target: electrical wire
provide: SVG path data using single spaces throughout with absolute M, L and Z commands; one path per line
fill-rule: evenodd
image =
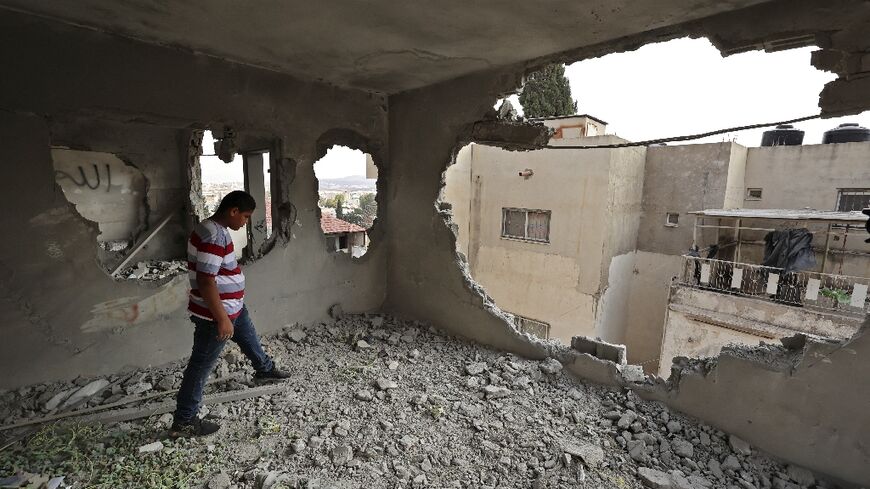
M 663 143 L 694 140 L 716 135 L 745 130 L 755 129 L 776 126 L 784 124 L 791 124 L 821 118 L 821 114 L 817 114 L 789 120 L 740 126 L 691 135 L 669 137 L 643 141 L 601 145 L 563 145 L 553 146 L 549 145 L 542 147 L 546 149 L 596 149 L 619 148 L 643 146 L 649 146 Z

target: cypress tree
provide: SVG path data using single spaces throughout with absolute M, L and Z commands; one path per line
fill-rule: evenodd
M 525 118 L 533 118 L 571 115 L 575 114 L 577 109 L 577 103 L 572 99 L 570 86 L 565 74 L 564 64 L 554 64 L 529 75 L 519 95 L 519 100 L 523 108 Z

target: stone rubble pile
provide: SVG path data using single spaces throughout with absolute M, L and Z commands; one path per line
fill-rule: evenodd
M 802 468 L 778 464 L 741 440 L 624 391 L 584 383 L 569 376 L 557 360 L 531 361 L 445 336 L 424 324 L 383 316 L 339 316 L 332 321 L 308 325 L 288 325 L 281 334 L 263 340 L 266 348 L 278 364 L 293 373 L 283 393 L 208 407 L 203 411 L 224 425 L 220 433 L 186 449 L 192 462 L 208 450 L 224 463 L 209 470 L 198 487 L 274 489 L 285 488 L 420 487 L 515 488 L 579 487 L 583 488 L 766 489 L 833 488 Z M 15 417 L 53 412 L 87 386 L 76 406 L 178 386 L 181 363 L 161 369 L 75 382 L 75 388 L 58 385 L 30 387 L 3 394 L 0 409 Z M 229 347 L 216 367 L 215 376 L 250 375 L 251 369 L 236 347 Z M 140 427 L 154 431 L 155 441 L 171 421 L 171 415 L 139 422 Z M 156 444 L 142 445 L 142 458 L 163 447 Z M 24 409 L 14 407 L 27 398 Z M 247 388 L 236 381 L 233 388 Z
M 128 279 L 144 281 L 156 281 L 184 273 L 188 272 L 187 262 L 182 260 L 170 261 L 150 260 L 141 262 L 122 271 L 117 275 Z

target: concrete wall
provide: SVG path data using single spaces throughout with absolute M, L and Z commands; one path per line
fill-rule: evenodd
M 722 347 L 730 343 L 753 346 L 762 341 L 770 343 L 797 333 L 802 333 L 839 340 L 845 340 L 853 336 L 860 327 L 860 320 L 852 317 L 795 307 L 754 298 L 742 297 L 676 285 L 672 287 L 665 322 L 659 375 L 666 377 L 670 371 L 673 358 L 677 356 L 690 357 L 709 357 L 718 355 Z
M 135 242 L 167 216 L 173 216 L 166 226 L 149 241 L 137 254 L 134 262 L 153 259 L 161 260 L 182 259 L 186 256 L 186 241 L 189 233 L 184 215 L 190 190 L 186 179 L 188 131 L 145 124 L 117 122 L 84 118 L 61 117 L 50 120 L 50 134 L 52 147 L 64 147 L 101 153 L 122 163 L 119 171 L 139 175 L 142 187 L 125 194 L 123 188 L 113 189 L 120 178 L 117 171 L 111 175 L 113 191 L 106 192 L 104 187 L 108 182 L 106 175 L 102 175 L 102 187 L 94 190 L 76 185 L 72 191 L 80 190 L 82 194 L 102 200 L 109 198 L 111 202 L 128 201 L 126 209 L 131 213 L 135 207 L 135 215 L 118 224 L 125 228 L 131 243 Z M 131 249 L 118 252 L 99 250 L 98 256 L 107 269 L 114 268 Z M 92 165 L 86 162 L 84 170 L 94 184 Z M 57 182 L 62 187 L 72 182 L 61 178 Z M 99 211 L 99 220 L 105 220 L 106 213 Z M 133 191 L 141 193 L 134 200 Z M 58 158 L 54 158 L 56 170 Z M 76 173 L 78 168 L 69 168 Z M 69 193 L 65 192 L 69 201 Z
M 357 134 L 379 161 L 385 160 L 386 114 L 384 97 L 301 81 L 275 73 L 128 40 L 0 10 L 0 31 L 17 41 L 0 45 L 0 60 L 17 67 L 0 77 L 0 134 L 6 143 L 0 150 L 0 164 L 8 171 L 0 186 L 0 205 L 18 212 L 3 214 L 2 228 L 16 230 L 16 239 L 0 243 L 0 321 L 6 341 L 0 347 L 1 387 L 115 371 L 127 365 L 161 364 L 188 354 L 192 339 L 185 309 L 187 284 L 184 277 L 161 285 L 113 280 L 99 266 L 96 249 L 97 226 L 79 216 L 56 182 L 51 154 L 52 145 L 128 155 L 152 185 L 148 190 L 148 206 L 152 211 L 185 203 L 188 183 L 192 128 L 233 126 L 238 134 L 265 138 L 278 148 L 272 174 L 276 235 L 266 256 L 244 267 L 248 282 L 246 302 L 261 333 L 273 332 L 287 323 L 325 318 L 329 305 L 341 302 L 345 311 L 378 310 L 386 295 L 386 249 L 378 223 L 369 252 L 361 259 L 326 252 L 326 239 L 319 230 L 316 181 L 313 168 L 324 134 L 346 144 L 343 134 Z M 149 250 L 155 257 L 170 249 L 174 255 L 190 228 L 181 209 L 181 230 L 159 235 L 170 240 Z M 149 214 L 149 227 L 162 216 L 156 211 Z M 21 56 L 20 46 L 28 46 L 28 56 Z M 179 135 L 173 152 L 172 134 Z M 107 127 L 116 128 L 114 133 L 100 132 Z
M 643 209 L 637 245 L 637 250 L 675 255 L 680 255 L 691 249 L 692 241 L 693 218 L 688 212 L 725 206 L 726 196 L 730 197 L 727 202 L 732 203 L 740 183 L 730 179 L 738 179 L 741 173 L 743 148 L 734 143 L 712 143 L 675 146 L 654 146 L 648 148 L 644 178 Z M 665 227 L 666 212 L 680 213 L 679 227 Z M 715 242 L 717 234 L 713 231 L 704 232 L 705 240 Z
M 479 191 L 473 191 L 476 185 L 472 175 L 472 163 L 474 151 L 479 145 L 471 144 L 460 149 L 456 155 L 455 161 L 444 173 L 444 184 L 440 198 L 441 201 L 451 204 L 452 222 L 457 236 L 456 249 L 468 259 L 472 221 L 472 215 L 476 216 L 475 223 L 479 224 L 479 202 L 472 201 L 472 195 L 481 196 Z
M 97 237 L 98 244 L 118 241 L 130 244 L 138 230 L 140 218 L 144 219 L 146 211 L 145 178 L 140 170 L 126 165 L 116 156 L 110 153 L 53 148 L 51 154 L 56 179 L 67 200 L 75 206 L 77 212 L 83 217 L 98 224 L 100 233 Z
M 746 163 L 745 188 L 763 188 L 762 200 L 747 200 L 743 203 L 745 208 L 787 209 L 807 207 L 822 210 L 836 210 L 837 190 L 843 188 L 870 188 L 870 142 L 766 147 L 749 148 Z
M 481 288 L 472 281 L 466 262 L 461 261 L 456 251 L 456 238 L 436 204 L 442 190 L 443 174 L 459 149 L 466 144 L 476 121 L 489 111 L 500 94 L 519 86 L 518 72 L 489 72 L 391 96 L 389 102 L 390 153 L 388 189 L 377 194 L 386 196 L 386 238 L 389 244 L 386 310 L 426 320 L 454 334 L 533 358 L 542 358 L 548 355 L 548 347 L 517 331 Z

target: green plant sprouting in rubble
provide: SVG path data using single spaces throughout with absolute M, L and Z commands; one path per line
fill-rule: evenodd
M 212 467 L 215 455 L 206 451 L 205 447 L 182 440 L 175 442 L 164 441 L 165 448 L 157 452 L 140 454 L 137 447 L 153 442 L 153 433 L 146 431 L 107 430 L 101 426 L 79 424 L 47 425 L 30 438 L 0 452 L 0 467 L 15 472 L 21 471 L 49 476 L 64 476 L 67 484 L 77 483 L 74 487 L 101 489 L 114 489 L 124 487 L 142 487 L 166 489 L 179 489 L 195 487 L 204 472 Z
M 833 288 L 824 288 L 820 291 L 823 296 L 833 299 L 835 303 L 840 304 L 844 304 L 849 302 L 851 298 L 851 294 L 850 294 L 845 290 Z

